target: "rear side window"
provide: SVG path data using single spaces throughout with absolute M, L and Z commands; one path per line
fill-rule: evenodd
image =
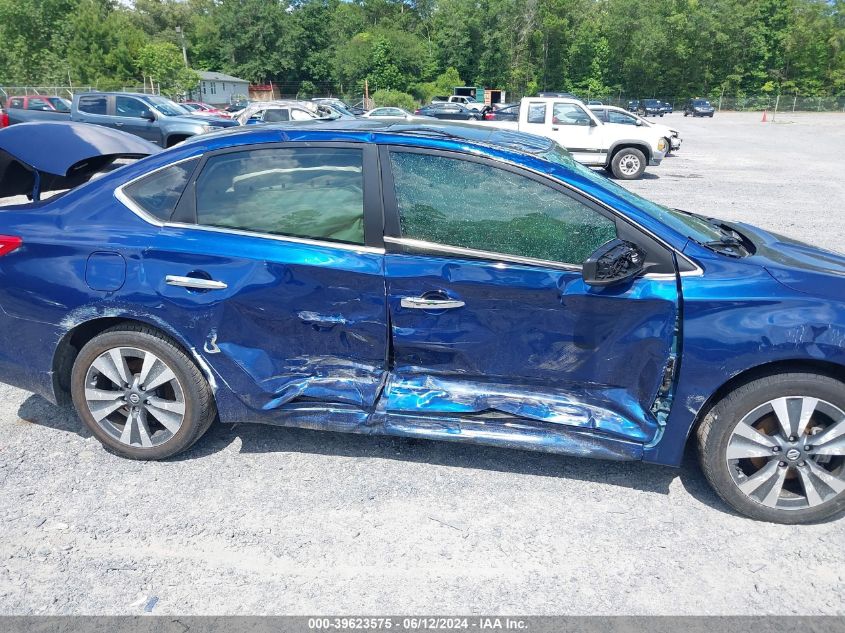
M 91 95 L 93 96 L 83 96 L 79 98 L 78 107 L 79 111 L 91 114 L 106 115 L 107 113 L 107 97 L 103 96 Z
M 14 109 L 22 109 L 23 107 L 23 100 L 19 98 L 14 98 L 9 101 L 9 108 Z
M 530 178 L 485 164 L 454 158 L 407 152 L 390 152 L 402 236 L 432 243 L 569 264 L 580 264 L 599 246 L 616 237 L 615 222 L 568 195 Z
M 189 179 L 200 159 L 193 159 L 163 169 L 124 187 L 123 192 L 127 197 L 145 212 L 165 222 L 170 220 Z
M 363 150 L 348 148 L 316 148 L 264 149 L 229 153 L 210 157 L 197 180 L 196 189 L 197 220 L 199 224 L 255 232 L 356 244 L 364 244 L 363 205 Z
M 546 113 L 546 105 L 542 103 L 531 103 L 528 108 L 527 121 L 529 123 L 541 124 L 545 123 Z

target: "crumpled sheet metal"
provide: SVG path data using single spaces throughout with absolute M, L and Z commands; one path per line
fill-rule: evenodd
M 368 410 L 375 402 L 381 390 L 386 373 L 382 367 L 354 362 L 348 359 L 334 357 L 314 356 L 285 359 L 284 369 L 262 349 L 249 348 L 226 342 L 219 342 L 218 346 L 222 353 L 227 355 L 253 379 L 260 392 L 249 405 L 261 410 L 269 411 L 298 400 L 308 400 L 355 405 Z M 248 393 L 242 395 L 250 400 Z
M 545 423 L 551 434 L 555 427 L 573 427 L 588 431 L 599 431 L 632 441 L 647 442 L 657 433 L 657 422 L 647 414 L 621 390 L 590 388 L 573 389 L 569 391 L 532 388 L 516 389 L 512 386 L 468 381 L 444 377 L 424 376 L 408 377 L 391 377 L 385 388 L 380 408 L 387 413 L 397 412 L 440 415 L 453 415 L 497 412 Z

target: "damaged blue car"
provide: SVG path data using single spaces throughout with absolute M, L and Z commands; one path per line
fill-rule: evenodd
M 845 498 L 845 258 L 760 229 L 671 209 L 646 201 L 574 161 L 567 152 L 548 139 L 491 128 L 434 122 L 368 120 L 260 126 L 199 136 L 166 151 L 114 130 L 72 123 L 27 124 L 0 131 L 0 195 L 29 194 L 33 202 L 0 208 L 0 379 L 59 403 L 70 398 L 86 427 L 111 451 L 132 459 L 164 459 L 192 446 L 215 420 L 460 441 L 581 456 L 679 465 L 688 441 L 696 441 L 705 476 L 728 505 L 753 518 L 784 523 L 818 522 L 843 510 Z M 141 158 L 129 164 L 103 172 L 119 158 Z M 42 201 L 42 191 L 68 189 Z

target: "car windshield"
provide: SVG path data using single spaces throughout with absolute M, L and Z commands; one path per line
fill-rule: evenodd
M 705 100 L 694 100 L 693 103 L 694 106 L 710 106 L 710 105 L 709 101 Z
M 49 97 L 48 100 L 58 112 L 70 112 L 71 108 L 71 103 L 66 99 L 58 97 Z
M 569 152 L 555 142 L 555 147 L 541 155 L 546 160 L 566 167 L 601 186 L 678 232 L 702 244 L 717 242 L 724 238 L 724 232 L 703 218 L 683 211 L 666 207 L 639 196 L 574 160 Z
M 165 116 L 178 116 L 188 114 L 190 114 L 191 111 L 184 107 L 175 103 L 168 99 L 160 97 L 152 96 L 146 98 L 149 105 L 159 113 Z
M 643 103 L 648 106 L 653 106 L 658 105 L 661 103 L 659 101 L 655 100 L 644 100 Z

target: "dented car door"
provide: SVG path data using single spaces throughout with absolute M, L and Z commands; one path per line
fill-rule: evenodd
M 532 422 L 552 445 L 556 435 L 574 431 L 614 438 L 626 444 L 616 456 L 636 456 L 642 445 L 656 439 L 660 424 L 652 409 L 672 353 L 677 311 L 677 290 L 675 274 L 646 275 L 620 286 L 593 288 L 583 282 L 580 265 L 598 246 L 617 237 L 616 217 L 572 192 L 533 173 L 477 157 L 405 148 L 382 148 L 381 160 L 384 172 L 387 288 L 394 360 L 380 407 L 390 416 L 417 415 L 462 419 L 462 423 L 432 434 L 457 439 L 472 419 L 487 425 L 475 432 L 475 441 L 494 430 L 491 424 L 504 415 Z M 560 452 L 579 452 L 568 444 Z
M 363 167 L 369 160 L 376 161 L 376 148 L 353 143 L 245 147 L 206 155 L 176 214 L 187 210 L 188 218 L 164 225 L 157 249 L 145 252 L 145 275 L 162 280 L 161 295 L 181 310 L 190 310 L 197 348 L 202 348 L 213 369 L 251 411 L 272 416 L 284 411 L 338 407 L 359 412 L 352 419 L 363 420 L 377 398 L 386 374 L 387 331 L 382 250 L 367 246 L 364 224 L 366 189 L 373 188 Z M 374 189 L 381 233 L 377 180 Z

